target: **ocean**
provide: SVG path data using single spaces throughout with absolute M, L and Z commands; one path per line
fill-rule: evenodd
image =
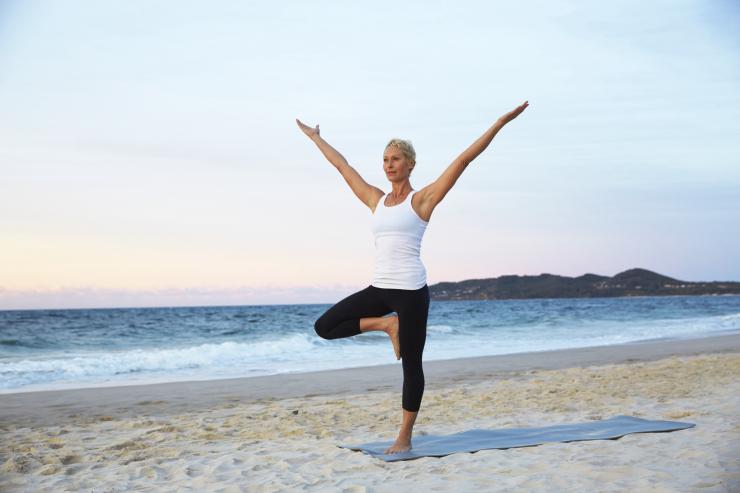
M 0 311 L 0 393 L 256 376 L 398 363 L 386 334 L 373 331 L 345 339 L 323 340 L 314 333 L 313 323 L 331 304 L 90 309 L 16 310 Z M 651 339 L 686 338 L 740 331 L 740 296 L 674 296 L 650 297 L 465 301 L 431 301 L 424 355 L 424 361 L 614 344 Z

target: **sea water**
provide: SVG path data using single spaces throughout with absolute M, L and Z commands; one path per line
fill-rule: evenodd
M 331 304 L 91 309 L 20 310 L 0 311 L 0 393 L 268 375 L 397 363 L 388 337 L 383 332 L 370 332 L 346 339 L 325 340 L 315 335 L 314 322 Z M 740 331 L 740 296 L 674 296 L 650 297 L 465 301 L 431 301 L 424 354 L 424 361 L 604 345 L 663 338 L 685 338 Z

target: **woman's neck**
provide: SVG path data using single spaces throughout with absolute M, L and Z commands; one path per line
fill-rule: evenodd
M 413 190 L 411 183 L 407 181 L 403 183 L 398 185 L 394 183 L 392 185 L 392 190 L 389 195 L 395 198 L 399 198 L 405 196 Z

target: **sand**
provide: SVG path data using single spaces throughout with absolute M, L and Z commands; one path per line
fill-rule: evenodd
M 619 439 L 561 443 L 387 463 L 336 445 L 394 439 L 400 422 L 400 364 L 270 377 L 8 394 L 0 395 L 0 491 L 92 491 L 96 492 L 151 491 L 267 492 L 278 491 L 456 491 L 580 491 L 727 492 L 740 490 L 740 334 L 687 340 L 674 340 L 425 363 L 427 385 L 414 435 L 453 433 L 467 429 L 536 426 L 604 419 L 618 414 L 693 422 L 697 427 L 676 432 L 631 434 Z

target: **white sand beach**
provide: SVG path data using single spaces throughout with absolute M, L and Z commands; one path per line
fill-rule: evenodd
M 424 363 L 427 385 L 414 435 L 455 433 L 466 429 L 540 426 L 603 419 L 619 414 L 696 423 L 694 428 L 666 433 L 636 433 L 619 439 L 546 444 L 531 447 L 483 451 L 389 463 L 336 445 L 394 439 L 400 422 L 400 364 L 299 374 L 227 380 L 0 394 L 0 491 L 54 492 L 183 491 L 240 492 L 315 491 L 364 492 L 439 491 L 740 492 L 740 334 L 695 339 L 673 340 Z

